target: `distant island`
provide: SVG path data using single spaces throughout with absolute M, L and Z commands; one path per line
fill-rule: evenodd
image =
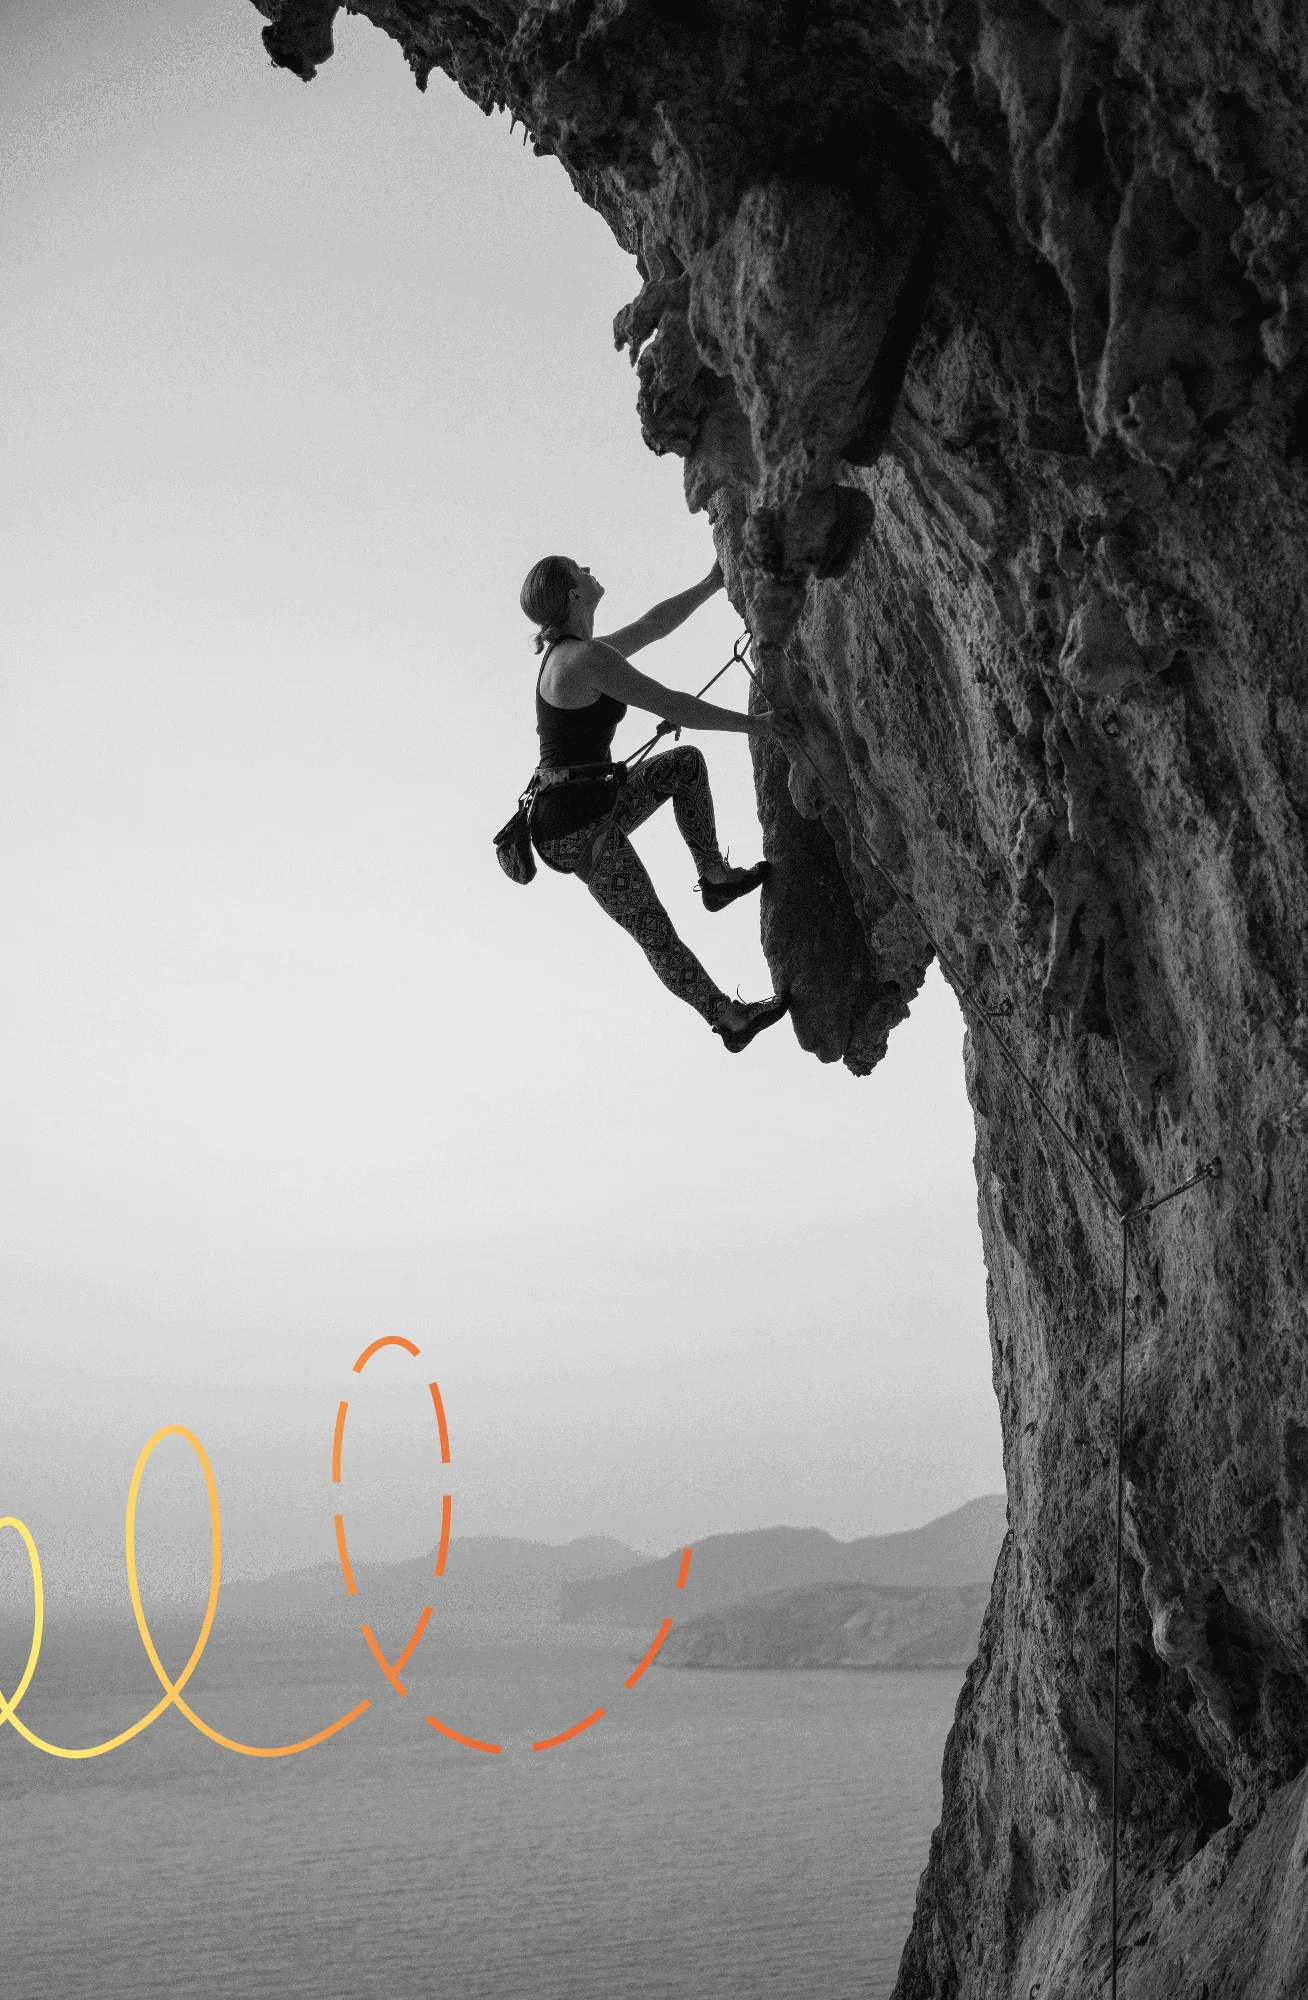
M 681 1555 L 562 1582 L 563 1619 L 579 1625 L 654 1627 L 669 1613 L 677 1620 L 658 1658 L 665 1667 L 965 1667 L 975 1655 L 980 1626 L 1006 1527 L 1005 1496 L 985 1495 L 915 1530 L 842 1542 L 819 1529 L 776 1528 L 708 1538 L 695 1545 L 686 1589 L 675 1590 Z
M 696 1542 L 685 1592 L 675 1590 L 681 1555 L 679 1548 L 662 1559 L 585 1577 L 579 1570 L 562 1586 L 563 1615 L 569 1622 L 643 1625 L 671 1611 L 680 1619 L 763 1594 L 823 1583 L 905 1585 L 918 1589 L 990 1584 L 1007 1526 L 1005 1495 L 979 1497 L 917 1529 L 842 1542 L 823 1530 L 777 1527 L 736 1534 L 708 1536 Z
M 656 1662 L 666 1668 L 963 1668 L 974 1658 L 990 1585 L 976 1584 L 940 1589 L 843 1583 L 828 1583 L 766 1593 L 674 1626 Z
M 696 1540 L 685 1587 L 677 1590 L 683 1550 L 652 1560 L 610 1536 L 586 1536 L 562 1546 L 509 1537 L 453 1538 L 442 1578 L 433 1578 L 433 1555 L 395 1563 L 355 1562 L 358 1596 L 347 1596 L 338 1562 L 223 1587 L 224 1628 L 235 1644 L 241 1629 L 310 1626 L 326 1640 L 354 1643 L 362 1617 L 396 1650 L 407 1640 L 419 1607 L 430 1603 L 436 1614 L 433 1632 L 491 1641 L 530 1632 L 561 1644 L 615 1643 L 640 1656 L 666 1616 L 676 1621 L 657 1660 L 665 1668 L 960 1668 L 972 1660 L 996 1562 L 1006 1529 L 1005 1496 L 989 1494 L 911 1531 L 842 1542 L 821 1529 L 777 1527 Z

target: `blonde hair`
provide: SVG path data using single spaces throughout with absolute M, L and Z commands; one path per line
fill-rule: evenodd
M 559 636 L 559 629 L 568 616 L 571 594 L 575 586 L 574 568 L 568 559 L 552 554 L 538 561 L 529 572 L 520 591 L 520 606 L 526 616 L 540 627 L 535 637 L 535 648 L 538 653 Z

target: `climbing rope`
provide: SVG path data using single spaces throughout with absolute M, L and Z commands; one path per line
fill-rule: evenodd
M 748 672 L 748 664 L 741 649 L 750 643 L 750 636 L 747 629 L 737 641 L 730 657 L 698 692 L 695 698 L 702 699 L 730 669 L 734 664 L 745 665 Z M 629 757 L 624 760 L 627 770 L 631 769 L 643 761 L 659 740 L 670 733 L 679 739 L 682 727 L 664 719 L 652 736 Z
M 994 1010 L 987 1007 L 953 958 L 940 945 L 911 896 L 900 885 L 859 824 L 854 821 L 814 757 L 797 734 L 788 739 L 808 766 L 817 784 L 885 884 L 910 915 L 954 987 L 961 1002 L 988 1033 L 1006 1066 L 1024 1087 L 1068 1149 L 1121 1229 L 1116 1472 L 1116 1539 L 1114 1659 L 1112 1722 L 1111 1951 L 1110 2000 L 1117 2000 L 1118 1933 L 1119 1771 L 1124 1478 L 1123 1467 L 1126 1355 L 1126 1311 L 1130 1225 L 1204 1183 L 1221 1178 L 1221 1160 L 1215 1157 L 1184 1181 L 1149 1200 L 1128 1208 L 1119 1207 L 1107 1184 L 1017 1056 L 1000 1027 Z M 739 662 L 762 698 L 768 700 L 761 678 L 744 655 L 751 637 L 746 629 L 726 666 Z

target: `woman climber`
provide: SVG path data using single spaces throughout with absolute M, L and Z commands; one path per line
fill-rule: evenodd
M 628 836 L 671 797 L 677 826 L 697 865 L 704 908 L 715 912 L 761 885 L 769 863 L 746 869 L 730 866 L 719 851 L 705 759 L 697 748 L 679 747 L 651 758 L 626 776 L 611 763 L 612 737 L 629 704 L 649 711 L 669 725 L 759 735 L 770 730 L 768 718 L 735 713 L 663 686 L 629 665 L 629 656 L 677 628 L 723 584 L 718 564 L 703 582 L 657 605 L 640 619 L 603 639 L 594 638 L 594 613 L 605 591 L 589 570 L 569 558 L 550 556 L 535 564 L 521 588 L 520 607 L 539 628 L 536 647 L 545 654 L 535 692 L 540 758 L 530 822 L 532 843 L 548 867 L 578 876 L 598 903 L 638 942 L 664 985 L 696 1009 L 733 1054 L 786 1014 L 789 1000 L 782 995 L 751 1003 L 727 998 L 679 939 Z

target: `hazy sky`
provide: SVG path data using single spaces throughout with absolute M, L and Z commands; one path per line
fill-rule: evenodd
M 490 841 L 534 764 L 533 655 L 516 593 L 539 554 L 573 552 L 606 582 L 613 626 L 702 575 L 714 557 L 706 520 L 685 514 L 680 464 L 641 445 L 632 372 L 608 331 L 639 278 L 561 171 L 435 76 L 420 96 L 392 42 L 342 13 L 335 57 L 311 87 L 269 67 L 249 0 L 10 0 L 0 13 L 3 737 L 0 753 L 1 1507 L 34 1527 L 55 1590 L 121 1560 L 121 1512 L 136 1451 L 159 1423 L 191 1425 L 215 1461 L 231 1572 L 331 1558 L 329 1451 L 336 1402 L 349 1396 L 352 1547 L 401 1557 L 435 1540 L 442 1484 L 425 1381 L 438 1375 L 451 1420 L 456 1533 L 617 1534 L 654 1551 L 711 1531 L 792 1521 L 851 1535 L 912 1525 L 1002 1483 L 957 1007 L 935 974 L 871 1080 L 816 1065 L 781 1027 L 732 1060 L 576 884 L 544 873 L 526 893 L 499 875 Z M 666 812 L 638 841 L 677 923 L 725 988 L 767 992 L 754 901 L 709 919 L 691 894 L 693 870 Z M 188 1561 L 200 1481 L 174 1443 L 157 1456 L 146 1503 L 155 1566 Z M 739 625 L 722 597 L 640 664 L 693 688 L 729 653 Z M 745 740 L 705 736 L 724 839 L 742 861 L 760 852 Z M 356 1352 L 388 1331 L 421 1344 L 418 1363 L 391 1349 L 353 1378 Z

